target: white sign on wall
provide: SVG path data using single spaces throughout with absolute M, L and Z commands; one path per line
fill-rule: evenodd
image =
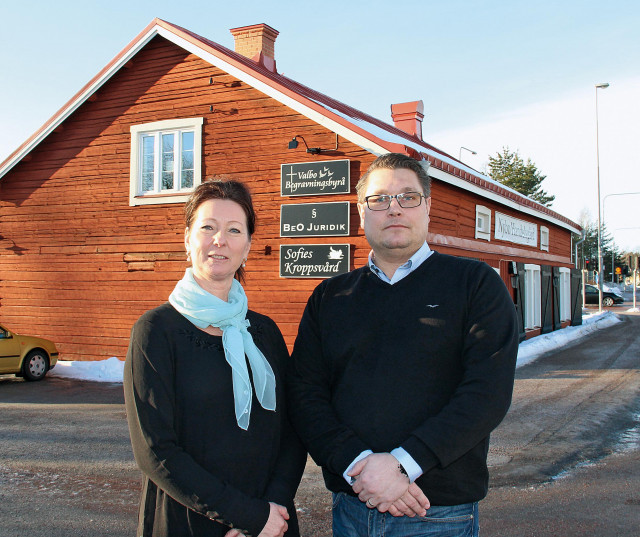
M 495 214 L 495 226 L 494 237 L 497 239 L 530 246 L 537 247 L 537 225 L 526 221 L 522 220 L 497 212 Z

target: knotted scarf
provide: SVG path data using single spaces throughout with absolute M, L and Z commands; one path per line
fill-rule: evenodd
M 206 291 L 196 281 L 190 266 L 184 276 L 176 285 L 169 298 L 171 305 L 187 319 L 199 328 L 203 329 L 212 326 L 220 328 L 223 332 L 222 340 L 226 360 L 232 369 L 232 376 L 235 412 L 238 426 L 247 431 L 249 425 L 252 401 L 252 388 L 245 358 L 245 353 L 250 365 L 257 398 L 263 408 L 274 411 L 276 407 L 275 378 L 272 368 L 263 354 L 255 344 L 251 335 L 247 329 L 251 324 L 246 318 L 248 308 L 246 295 L 241 284 L 234 279 L 226 302 Z

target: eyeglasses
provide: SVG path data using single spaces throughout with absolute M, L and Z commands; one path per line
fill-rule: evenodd
M 380 211 L 389 209 L 392 200 L 394 197 L 402 208 L 413 208 L 421 205 L 422 199 L 426 197 L 418 192 L 405 192 L 394 195 L 388 195 L 384 194 L 367 196 L 365 200 L 369 209 L 375 211 Z

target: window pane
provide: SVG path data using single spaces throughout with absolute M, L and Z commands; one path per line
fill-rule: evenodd
M 167 153 L 168 152 L 173 153 L 174 147 L 174 134 L 163 134 L 162 137 L 162 141 L 163 153 Z
M 185 170 L 193 170 L 193 152 L 191 151 L 183 151 L 182 158 L 182 169 Z
M 163 172 L 162 175 L 162 190 L 169 190 L 173 189 L 173 172 Z
M 185 189 L 189 188 L 193 188 L 193 178 L 194 174 L 193 170 L 183 170 L 182 173 L 182 177 L 181 188 Z
M 174 157 L 173 153 L 163 153 L 163 155 L 162 168 L 163 172 L 173 172 L 174 160 L 173 156 Z
M 153 191 L 154 187 L 154 178 L 153 173 L 143 173 L 142 176 L 142 191 L 145 192 Z
M 163 134 L 162 137 L 162 190 L 169 190 L 174 188 L 174 133 L 170 134 Z
M 181 175 L 181 188 L 185 189 L 189 188 L 193 188 L 194 170 L 194 132 L 182 132 Z
M 154 191 L 154 136 L 142 136 L 142 154 L 141 187 L 143 192 Z
M 188 150 L 193 151 L 194 145 L 194 132 L 183 132 L 182 135 L 182 146 L 183 150 Z

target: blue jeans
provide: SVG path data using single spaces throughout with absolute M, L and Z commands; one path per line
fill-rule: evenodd
M 478 517 L 478 502 L 453 506 L 432 506 L 427 512 L 426 517 L 394 517 L 387 513 L 381 513 L 375 509 L 370 509 L 356 497 L 341 492 L 333 495 L 333 537 L 478 537 L 479 532 Z

